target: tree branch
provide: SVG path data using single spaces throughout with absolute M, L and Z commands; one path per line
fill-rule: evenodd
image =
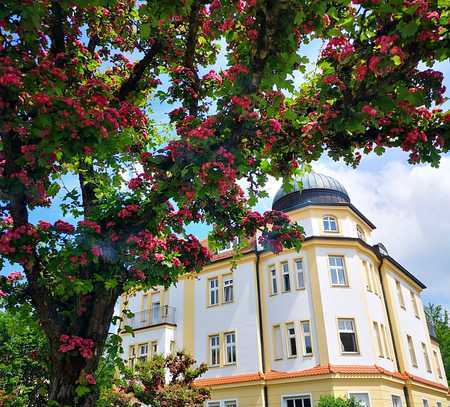
M 52 12 L 50 29 L 51 33 L 50 35 L 52 44 L 51 47 L 50 52 L 54 55 L 65 52 L 64 25 L 64 14 L 61 5 L 58 1 L 53 1 L 51 5 L 51 12 Z
M 137 86 L 139 82 L 142 78 L 146 70 L 152 63 L 157 54 L 161 51 L 163 45 L 159 42 L 156 42 L 145 55 L 134 67 L 132 72 L 130 76 L 126 81 L 122 83 L 117 95 L 118 99 L 122 101 L 131 93 L 136 90 Z

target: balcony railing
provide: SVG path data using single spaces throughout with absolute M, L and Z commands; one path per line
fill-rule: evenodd
M 158 307 L 154 307 L 150 309 L 140 312 L 135 313 L 133 317 L 127 318 L 125 319 L 124 324 L 125 326 L 129 326 L 134 329 L 138 329 L 152 326 L 166 323 L 175 325 L 175 308 L 168 306 L 162 306 Z

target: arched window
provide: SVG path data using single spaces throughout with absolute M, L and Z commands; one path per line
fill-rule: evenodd
M 323 228 L 325 232 L 336 232 L 338 231 L 338 227 L 337 220 L 335 217 L 327 215 L 323 217 Z
M 364 231 L 360 225 L 356 225 L 356 227 L 358 238 L 359 238 L 365 241 L 366 240 L 366 236 Z

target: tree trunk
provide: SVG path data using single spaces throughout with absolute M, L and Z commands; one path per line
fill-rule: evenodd
M 83 378 L 84 374 L 89 373 L 95 375 L 96 370 L 104 349 L 105 342 L 107 338 L 114 310 L 114 306 L 119 294 L 120 290 L 109 290 L 106 292 L 96 293 L 96 297 L 92 298 L 93 303 L 90 315 L 80 327 L 80 332 L 60 332 L 63 334 L 76 335 L 85 338 L 91 338 L 94 342 L 93 357 L 89 359 L 85 359 L 78 353 L 76 349 L 67 353 L 63 353 L 59 352 L 60 342 L 59 336 L 50 339 L 51 358 L 50 385 L 49 400 L 61 407 L 94 407 L 99 395 L 98 388 L 94 385 L 86 384 Z M 76 388 L 82 383 L 88 387 L 90 392 L 80 397 L 76 394 Z

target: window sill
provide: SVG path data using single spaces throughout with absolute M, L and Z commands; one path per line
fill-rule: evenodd
M 350 285 L 346 284 L 331 284 L 331 287 L 334 288 L 350 288 Z
M 299 291 L 305 291 L 305 287 L 301 288 L 296 287 L 296 290 Z
M 223 367 L 237 366 L 237 362 L 232 362 L 234 363 L 224 363 Z
M 235 302 L 233 299 L 232 301 L 222 302 L 221 305 L 224 305 L 236 303 Z
M 220 304 L 218 303 L 216 304 L 211 304 L 207 305 L 207 308 L 214 308 L 220 306 Z
M 314 356 L 313 353 L 309 353 L 307 354 L 303 354 L 303 357 L 306 358 L 312 358 Z
M 293 356 L 289 356 L 286 358 L 291 359 L 296 359 L 297 357 L 297 355 L 291 355 Z
M 361 355 L 360 352 L 341 352 L 341 355 L 346 356 L 359 356 Z

